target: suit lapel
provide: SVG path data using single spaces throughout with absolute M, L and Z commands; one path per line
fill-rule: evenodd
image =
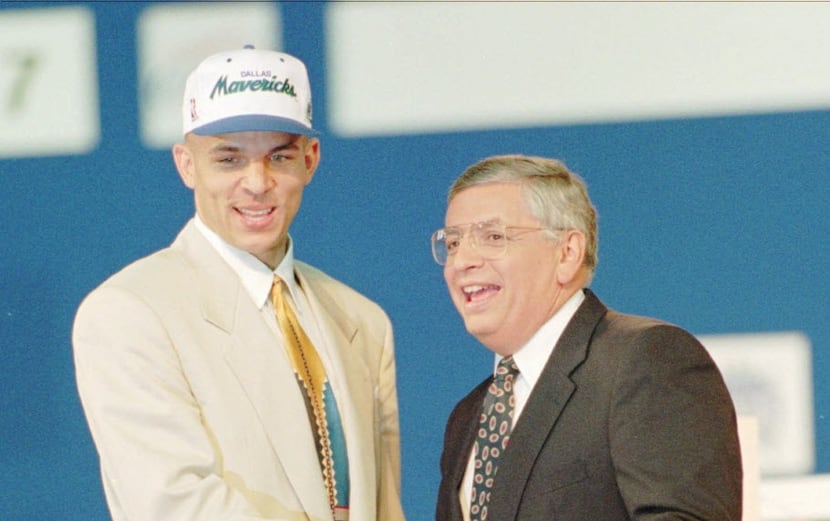
M 453 414 L 461 420 L 450 422 L 451 429 L 447 434 L 447 438 L 454 442 L 447 447 L 451 450 L 445 457 L 451 466 L 449 471 L 454 491 L 459 489 L 468 464 L 470 454 L 474 445 L 479 424 L 479 417 L 484 399 L 488 388 L 493 379 L 491 375 L 480 384 L 461 402 Z
M 505 452 L 499 466 L 496 486 L 491 500 L 489 517 L 496 519 L 514 519 L 522 496 L 514 491 L 524 489 L 535 461 L 576 387 L 569 376 L 586 358 L 590 339 L 597 324 L 607 310 L 593 293 L 585 289 L 586 298 L 562 334 L 540 376 L 510 437 L 510 449 Z M 509 486 L 498 486 L 498 483 L 509 483 Z
M 350 498 L 350 518 L 355 519 L 373 520 L 376 509 L 376 455 L 381 448 L 375 446 L 374 417 L 374 392 L 370 372 L 360 352 L 353 345 L 359 334 L 358 326 L 341 310 L 344 303 L 335 301 L 326 287 L 328 279 L 320 276 L 301 262 L 295 261 L 295 269 L 299 283 L 303 288 L 313 312 L 319 323 L 321 332 L 326 338 L 331 367 L 327 367 L 330 379 L 339 383 L 334 389 L 346 441 L 349 460 Z
M 463 517 L 459 500 L 459 493 L 479 427 L 479 417 L 483 401 L 493 379 L 491 375 L 477 386 L 456 406 L 448 423 L 448 429 L 445 435 L 444 452 L 441 457 L 441 463 L 444 480 L 439 488 L 438 510 L 437 514 L 442 520 L 451 521 L 461 521 Z
M 182 232 L 174 245 L 179 243 L 196 269 L 200 287 L 199 303 L 205 320 L 226 332 L 228 341 L 223 347 L 226 361 L 255 409 L 275 452 L 305 511 L 318 515 L 326 515 L 329 509 L 321 472 L 309 471 L 320 467 L 302 394 L 281 343 L 282 339 L 276 337 L 242 286 L 240 280 L 191 222 Z M 268 373 L 262 370 L 268 366 Z

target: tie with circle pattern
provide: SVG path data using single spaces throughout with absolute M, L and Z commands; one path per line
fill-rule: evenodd
M 483 521 L 487 519 L 488 509 L 494 478 L 497 472 L 498 458 L 507 447 L 512 427 L 512 420 L 515 403 L 513 388 L 515 379 L 519 372 L 513 357 L 506 357 L 500 361 L 483 403 L 477 436 L 474 447 L 474 471 L 470 512 L 471 521 Z
M 288 355 L 296 374 L 302 385 L 308 402 L 310 419 L 316 429 L 315 437 L 320 451 L 319 457 L 329 503 L 335 521 L 348 520 L 348 470 L 336 476 L 338 463 L 333 452 L 333 446 L 341 449 L 338 457 L 345 460 L 345 447 L 334 397 L 327 385 L 327 377 L 321 360 L 315 348 L 300 325 L 296 316 L 286 301 L 284 293 L 288 291 L 280 278 L 275 275 L 271 296 L 278 324 L 283 334 Z M 341 497 L 338 501 L 338 487 Z

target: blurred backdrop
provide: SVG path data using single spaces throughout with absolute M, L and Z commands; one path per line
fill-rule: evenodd
M 468 336 L 447 295 L 440 269 L 430 258 L 428 235 L 443 224 L 446 189 L 465 166 L 492 154 L 519 153 L 557 157 L 585 178 L 600 215 L 600 260 L 593 288 L 611 308 L 673 321 L 700 336 L 721 365 L 740 413 L 758 418 L 762 519 L 830 519 L 825 480 L 830 469 L 830 296 L 828 230 L 830 107 L 830 3 L 420 3 L 3 2 L 0 6 L 0 242 L 0 469 L 0 520 L 102 520 L 108 518 L 96 458 L 75 389 L 70 332 L 75 309 L 85 294 L 124 264 L 169 244 L 193 211 L 190 192 L 179 183 L 169 148 L 179 138 L 181 93 L 187 73 L 209 53 L 250 43 L 294 53 L 308 64 L 314 93 L 314 125 L 322 131 L 322 162 L 293 229 L 298 256 L 355 287 L 385 307 L 395 325 L 402 434 L 404 507 L 411 521 L 432 519 L 444 422 L 454 403 L 491 370 L 491 354 Z

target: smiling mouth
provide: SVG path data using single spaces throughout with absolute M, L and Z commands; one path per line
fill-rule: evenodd
M 268 215 L 274 211 L 276 207 L 272 207 L 264 209 L 258 210 L 253 210 L 241 208 L 235 208 L 238 212 L 244 216 L 249 217 L 254 217 L 254 218 L 263 216 Z
M 247 225 L 252 226 L 264 225 L 268 222 L 272 215 L 276 211 L 276 207 L 270 207 L 256 210 L 237 207 L 233 208 Z
M 500 287 L 496 285 L 471 285 L 462 287 L 462 291 L 468 303 L 479 301 L 496 292 L 500 290 Z

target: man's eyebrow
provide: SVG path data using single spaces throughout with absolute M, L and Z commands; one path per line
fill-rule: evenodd
M 270 150 L 270 154 L 271 153 L 279 152 L 291 148 L 296 149 L 300 148 L 298 144 L 299 136 L 284 144 L 276 146 Z
M 445 229 L 449 229 L 456 228 L 474 226 L 480 226 L 494 224 L 501 224 L 502 222 L 500 218 L 496 217 L 497 218 L 493 218 L 486 220 L 478 221 L 474 222 L 462 223 L 445 227 Z
M 210 148 L 209 151 L 211 153 L 237 152 L 240 150 L 240 147 L 234 145 L 226 144 L 219 144 L 215 146 Z
M 229 143 L 220 143 L 209 149 L 209 153 L 233 153 L 242 151 L 244 147 Z M 298 142 L 301 135 L 294 138 L 283 144 L 277 145 L 269 150 L 268 154 L 271 154 L 292 148 L 296 149 L 299 148 Z
M 459 229 L 464 228 L 475 226 L 486 226 L 492 224 L 502 224 L 502 220 L 498 217 L 494 217 L 485 221 L 477 221 L 473 223 L 466 223 L 454 224 L 450 226 L 445 226 L 443 231 L 454 231 Z

